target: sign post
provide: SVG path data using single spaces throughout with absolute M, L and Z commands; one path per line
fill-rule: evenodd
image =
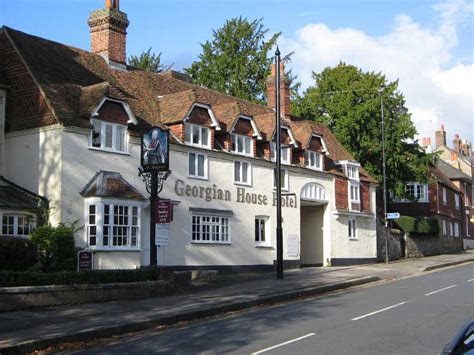
M 397 212 L 393 212 L 395 213 L 387 213 L 387 219 L 396 219 L 400 218 L 400 214 Z
M 142 135 L 141 144 L 141 165 L 139 168 L 139 173 L 146 185 L 146 188 L 150 196 L 150 265 L 157 265 L 156 229 L 155 227 L 156 221 L 156 203 L 158 200 L 158 195 L 162 190 L 164 182 L 170 174 L 169 165 L 169 131 L 158 127 L 152 127 Z
M 78 252 L 77 263 L 77 270 L 78 272 L 83 271 L 92 271 L 93 269 L 93 254 L 91 250 L 87 249 L 86 250 L 82 250 Z

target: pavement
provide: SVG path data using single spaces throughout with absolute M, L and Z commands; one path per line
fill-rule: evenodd
M 135 300 L 117 301 L 69 306 L 49 307 L 26 311 L 0 313 L 0 354 L 25 353 L 64 342 L 89 340 L 97 338 L 123 334 L 162 325 L 168 325 L 267 304 L 271 304 L 340 290 L 373 282 L 395 280 L 419 275 L 424 272 L 468 262 L 474 262 L 474 251 L 466 251 L 461 253 L 435 256 L 416 259 L 406 259 L 388 264 L 372 264 L 344 267 L 308 268 L 285 271 L 285 280 L 276 280 L 274 274 L 248 274 L 226 277 L 212 285 L 198 286 L 183 293 L 170 296 Z

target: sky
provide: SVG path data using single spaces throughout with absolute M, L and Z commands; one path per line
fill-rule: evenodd
M 127 55 L 136 55 L 151 47 L 153 52 L 162 54 L 162 63 L 173 64 L 174 71 L 187 67 L 201 54 L 201 44 L 212 37 L 212 31 L 221 27 L 228 18 L 243 16 L 251 20 L 262 18 L 270 33 L 283 32 L 278 44 L 282 53 L 294 52 L 290 66 L 302 84 L 302 90 L 313 84 L 311 73 L 322 71 L 325 67 L 337 65 L 341 61 L 358 66 L 364 70 L 384 73 L 389 81 L 399 80 L 399 89 L 405 96 L 407 105 L 420 136 L 434 136 L 434 131 L 444 124 L 449 145 L 456 133 L 472 142 L 474 137 L 474 1 L 462 0 L 431 1 L 415 0 L 178 0 L 120 0 L 121 10 L 127 13 L 130 24 L 127 37 Z M 0 24 L 63 43 L 88 50 L 90 42 L 87 20 L 89 12 L 104 7 L 105 0 L 0 0 Z

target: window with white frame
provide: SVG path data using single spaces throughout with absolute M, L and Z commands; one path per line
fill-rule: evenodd
M 288 170 L 286 169 L 281 169 L 281 182 L 280 180 L 281 189 L 287 191 L 289 190 L 289 181 Z M 273 184 L 275 190 L 277 186 L 276 179 L 276 167 L 274 170 L 274 174 Z
M 454 237 L 458 237 L 460 236 L 459 223 L 455 222 L 454 225 Z
M 208 175 L 208 164 L 207 155 L 193 152 L 188 152 L 188 176 L 191 177 L 203 179 L 207 179 Z
M 351 182 L 350 180 L 349 184 L 350 194 L 350 199 L 351 203 L 360 203 L 360 185 L 357 183 Z
M 200 125 L 185 123 L 185 144 L 198 147 L 210 148 L 210 129 L 206 127 Z
M 348 233 L 349 239 L 357 239 L 356 228 L 356 220 L 354 219 L 348 219 Z
M 141 209 L 139 204 L 131 204 L 123 201 L 117 202 L 102 200 L 97 200 L 87 203 L 86 210 L 86 224 L 87 242 L 89 246 L 99 248 L 118 249 L 139 248 L 140 224 L 140 213 Z
M 447 228 L 447 224 L 446 220 L 443 219 L 442 221 L 442 225 L 443 235 L 446 236 L 448 235 Z
M 357 166 L 349 164 L 347 164 L 346 167 L 346 175 L 347 175 L 349 179 L 358 180 L 359 178 L 359 171 Z
M 453 236 L 454 236 L 454 222 L 450 222 L 450 235 Z
M 322 156 L 320 153 L 312 151 L 308 151 L 306 152 L 307 158 L 307 167 L 308 167 L 315 170 L 322 170 L 321 158 Z
M 204 215 L 194 214 L 192 217 L 192 243 L 204 243 L 227 244 L 231 244 L 230 231 L 230 218 L 225 216 L 220 216 Z
M 402 199 L 394 198 L 394 201 L 401 202 L 409 202 L 413 200 L 413 199 L 418 201 L 419 202 L 428 202 L 428 185 L 424 184 L 416 183 L 407 183 L 405 186 L 405 192 L 408 198 L 410 199 Z
M 128 151 L 128 139 L 127 126 L 119 124 L 106 122 L 94 119 L 92 119 L 91 122 L 93 126 L 93 130 L 91 131 L 90 142 L 90 147 L 96 149 L 114 152 L 127 153 Z
M 255 240 L 256 246 L 270 246 L 271 244 L 270 236 L 269 231 L 269 217 L 267 216 L 256 216 L 255 219 Z
M 443 185 L 442 190 L 442 192 L 443 204 L 447 204 L 447 190 Z
M 460 209 L 460 195 L 456 193 L 454 194 L 455 200 L 455 207 L 456 209 Z
M 242 155 L 249 156 L 253 156 L 253 139 L 250 137 L 242 135 L 235 134 L 231 134 L 232 150 L 232 152 Z
M 32 230 L 33 226 L 33 217 L 28 215 L 8 214 L 3 214 L 2 219 L 2 235 L 9 236 L 28 236 Z
M 284 164 L 290 164 L 290 149 L 292 149 L 288 147 L 284 147 L 284 148 L 280 150 L 280 155 L 281 163 Z M 271 155 L 271 161 L 276 162 L 276 142 L 272 142 L 270 143 Z
M 234 182 L 238 184 L 251 185 L 251 166 L 248 162 L 240 161 L 235 161 L 234 164 Z
M 469 218 L 469 214 L 466 214 L 465 218 L 466 228 L 466 236 L 470 236 L 469 231 L 469 225 L 470 223 Z

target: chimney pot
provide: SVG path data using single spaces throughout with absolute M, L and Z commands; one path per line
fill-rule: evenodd
M 112 0 L 106 0 L 105 4 L 105 8 L 112 8 L 113 4 L 112 5 Z
M 440 130 L 443 131 L 445 130 L 444 124 L 441 124 L 441 126 Z

